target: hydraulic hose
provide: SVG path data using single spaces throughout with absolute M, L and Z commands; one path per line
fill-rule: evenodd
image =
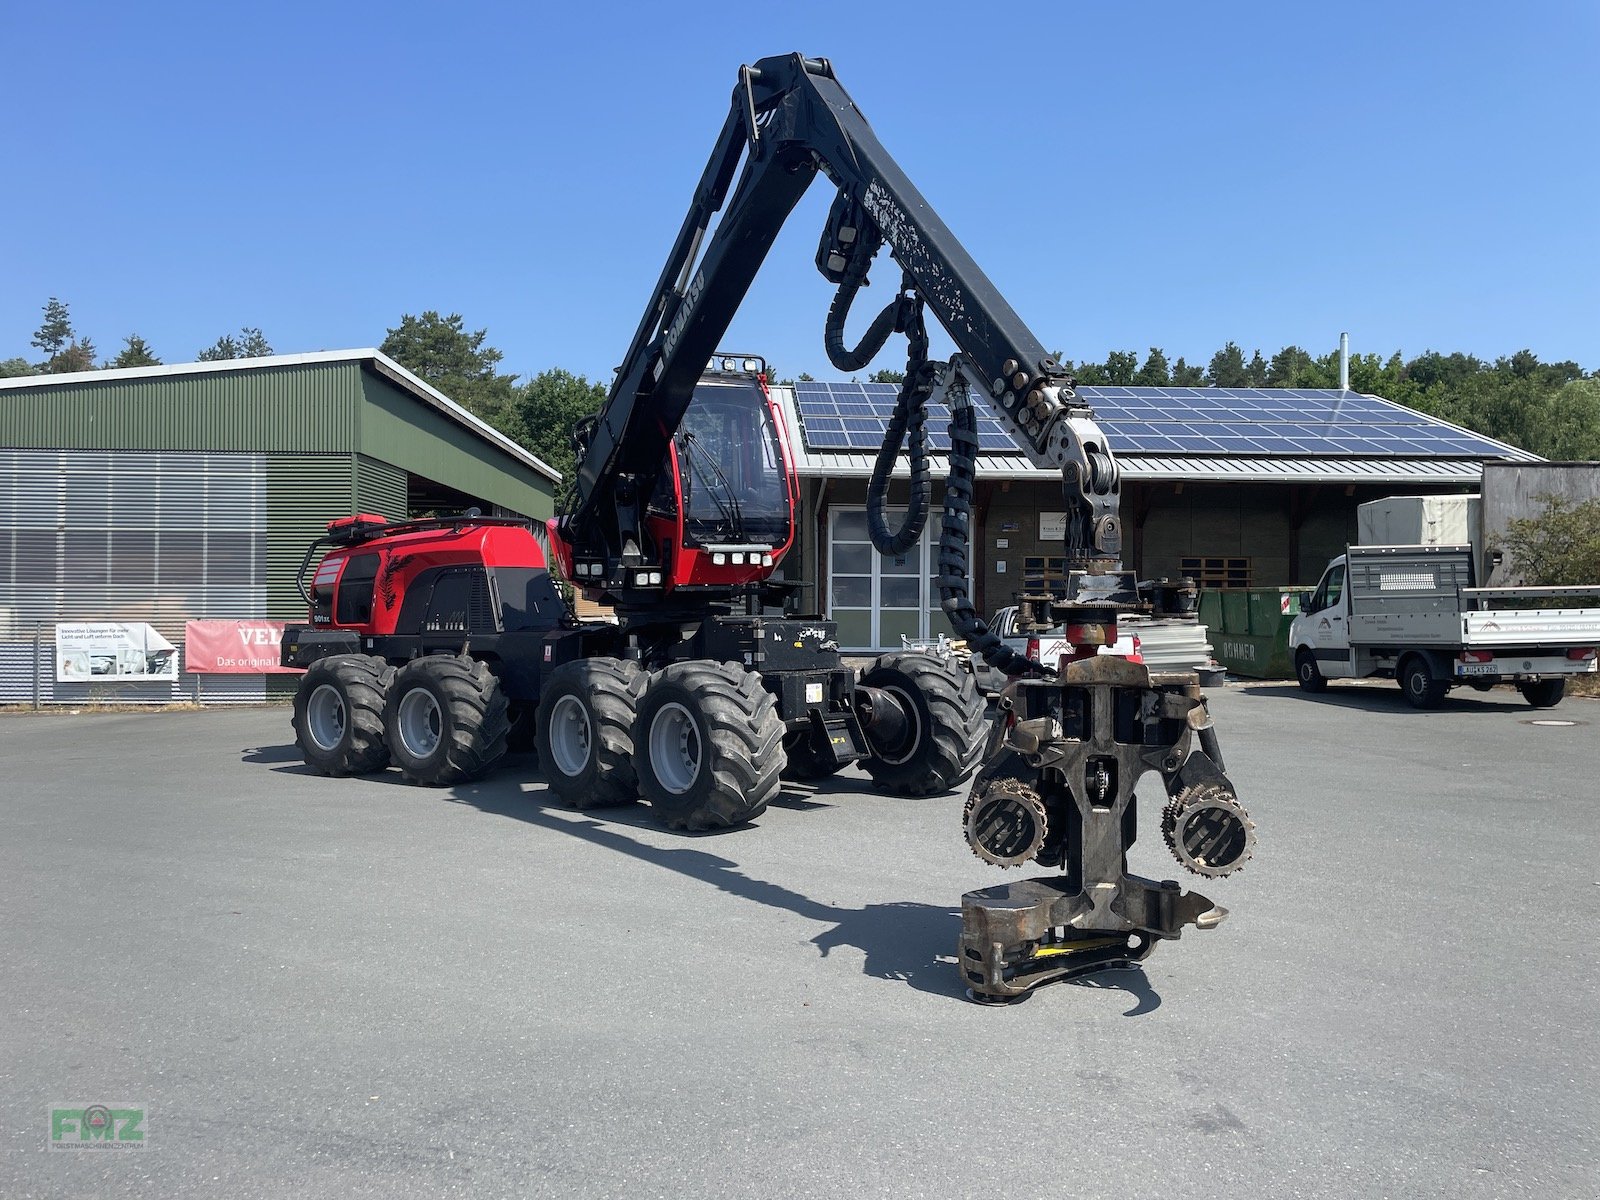
M 951 415 L 949 430 L 951 447 L 939 546 L 939 589 L 942 609 L 958 637 L 964 639 L 971 651 L 1008 676 L 1028 675 L 1047 676 L 1055 674 L 1051 668 L 1015 651 L 989 629 L 970 598 L 969 556 L 978 444 L 976 413 L 964 383 L 948 390 Z

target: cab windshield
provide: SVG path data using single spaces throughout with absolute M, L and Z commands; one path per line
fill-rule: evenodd
M 675 442 L 683 498 L 685 535 L 690 544 L 761 544 L 777 547 L 788 540 L 790 511 L 785 470 L 766 397 L 759 385 L 753 381 L 741 386 L 701 384 L 687 410 Z

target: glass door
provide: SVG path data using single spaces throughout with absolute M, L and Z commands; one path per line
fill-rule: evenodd
M 854 651 L 900 649 L 903 637 L 915 639 L 930 637 L 930 627 L 944 632 L 943 616 L 938 609 L 938 595 L 931 578 L 930 533 L 927 529 L 918 543 L 899 556 L 879 555 L 870 543 L 864 509 L 836 508 L 830 511 L 828 615 L 837 622 L 841 648 Z M 903 510 L 889 510 L 890 523 L 903 518 Z M 937 516 L 930 515 L 930 529 Z

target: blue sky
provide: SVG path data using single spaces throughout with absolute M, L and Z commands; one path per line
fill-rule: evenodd
M 1594 69 L 1600 7 L 1593 4 L 1049 4 L 542 4 L 6 5 L 0 19 L 6 184 L 0 191 L 0 358 L 25 354 L 46 298 L 59 295 L 104 356 L 138 331 L 167 362 L 186 361 L 222 333 L 259 325 L 280 353 L 375 345 L 404 312 L 458 311 L 506 352 L 506 368 L 526 375 L 554 365 L 607 380 L 635 326 L 722 120 L 739 63 L 794 50 L 828 58 L 882 140 L 1044 344 L 1078 360 L 1153 345 L 1203 363 L 1227 338 L 1270 353 L 1288 342 L 1324 352 L 1348 329 L 1355 351 L 1464 350 L 1491 357 L 1523 348 L 1600 369 L 1600 103 Z M 831 377 L 820 340 L 830 290 L 811 265 L 828 198 L 819 183 L 792 219 L 723 345 L 768 354 L 781 373 Z M 901 366 L 898 342 L 874 365 Z

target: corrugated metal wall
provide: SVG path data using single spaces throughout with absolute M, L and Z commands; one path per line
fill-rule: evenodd
M 365 404 L 360 409 L 358 451 L 422 477 L 483 499 L 522 515 L 543 519 L 553 515 L 556 484 L 504 451 L 412 397 L 387 380 L 368 373 L 363 378 Z
M 132 379 L 87 379 L 66 385 L 7 388 L 0 432 L 6 446 L 32 448 L 176 449 L 249 452 L 316 452 L 332 447 L 354 447 L 363 373 L 359 363 L 348 362 L 156 375 Z
M 403 520 L 411 515 L 408 511 L 408 483 L 407 472 L 388 463 L 363 455 L 357 455 L 354 462 L 356 511 L 381 515 L 392 521 Z
M 355 502 L 355 470 L 351 454 L 273 455 L 266 458 L 265 532 L 266 536 L 265 615 L 279 619 L 305 619 L 306 607 L 294 583 L 308 544 L 325 533 L 328 521 L 360 511 Z
M 45 644 L 43 700 L 85 699 L 107 692 L 107 684 L 55 684 L 51 652 L 57 621 L 108 620 L 146 622 L 180 646 L 186 619 L 262 616 L 266 598 L 267 469 L 264 455 L 0 448 L 0 658 L 7 664 L 32 664 L 36 637 Z M 181 676 L 178 684 L 118 684 L 117 699 L 182 698 L 193 686 Z M 0 702 L 30 702 L 34 696 L 31 671 L 0 670 Z M 262 685 L 218 680 L 213 693 L 221 700 Z

